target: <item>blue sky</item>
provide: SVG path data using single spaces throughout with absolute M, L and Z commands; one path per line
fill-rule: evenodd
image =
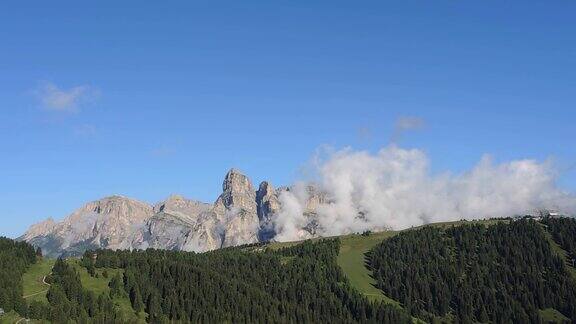
M 165 2 L 149 1 L 45 2 L 9 1 L 0 9 L 0 153 L 0 203 L 3 207 L 0 235 L 18 236 L 31 224 L 49 216 L 60 219 L 87 201 L 118 193 L 153 203 L 174 192 L 209 202 L 217 198 L 225 171 L 232 167 L 240 168 L 256 182 L 266 179 L 276 184 L 287 184 L 299 178 L 300 170 L 322 145 L 374 152 L 390 143 L 397 120 L 418 120 L 421 126 L 398 139 L 399 146 L 421 148 L 428 153 L 434 171 L 462 172 L 473 166 L 485 152 L 493 155 L 496 161 L 554 158 L 560 175 L 560 187 L 576 191 L 576 46 L 575 1 L 388 2 L 380 1 L 241 1 Z

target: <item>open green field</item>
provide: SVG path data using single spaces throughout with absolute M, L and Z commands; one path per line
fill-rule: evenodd
M 394 230 L 385 232 L 373 233 L 368 236 L 357 234 L 349 235 L 341 237 L 341 242 L 340 251 L 337 260 L 338 263 L 346 275 L 351 285 L 360 292 L 365 295 L 371 300 L 379 300 L 399 306 L 398 302 L 385 296 L 380 290 L 375 287 L 375 280 L 373 279 L 369 270 L 365 265 L 366 261 L 365 253 L 369 251 L 372 247 L 384 240 L 397 234 Z
M 540 310 L 539 312 L 542 319 L 545 323 L 567 323 L 571 320 L 558 311 L 552 308 L 547 308 L 549 309 Z
M 341 236 L 341 243 L 340 252 L 337 261 L 349 280 L 350 284 L 356 289 L 372 300 L 378 300 L 395 305 L 401 306 L 398 302 L 388 297 L 374 286 L 375 281 L 372 277 L 370 272 L 365 265 L 365 253 L 379 243 L 400 233 L 396 231 L 388 231 L 384 232 L 373 233 L 367 236 L 356 234 Z M 448 227 L 469 224 L 481 224 L 487 226 L 496 224 L 500 222 L 508 222 L 508 220 L 481 220 L 477 221 L 458 221 L 429 224 L 422 226 Z M 550 309 L 540 310 L 540 314 L 545 322 L 558 323 L 562 323 L 570 320 L 555 309 L 549 308 Z M 553 241 L 550 234 L 546 232 L 553 250 L 562 257 L 566 259 L 566 252 Z M 576 280 L 576 268 L 568 267 L 568 268 Z M 446 322 L 451 322 L 449 315 L 445 318 L 438 318 L 439 321 Z M 291 246 L 296 242 L 290 242 Z M 414 322 L 420 322 L 417 318 Z
M 32 265 L 28 271 L 23 275 L 23 288 L 24 298 L 29 302 L 34 300 L 42 302 L 47 302 L 46 296 L 49 286 L 43 283 L 44 277 L 50 274 L 56 260 L 44 258 Z
M 12 311 L 11 311 L 0 317 L 0 324 L 13 324 L 17 322 L 17 321 L 22 318 L 16 312 Z
M 108 269 L 108 277 L 106 278 L 102 275 L 103 271 L 102 269 L 97 269 L 96 273 L 98 274 L 98 278 L 90 276 L 86 269 L 80 265 L 78 259 L 69 259 L 68 263 L 73 266 L 75 270 L 79 273 L 83 288 L 93 292 L 97 295 L 104 293 L 108 294 L 110 290 L 108 285 L 114 275 L 121 270 Z
M 382 301 L 399 306 L 398 302 L 388 297 L 374 286 L 375 282 L 365 264 L 365 253 L 367 252 L 378 243 L 399 233 L 399 231 L 384 231 L 382 232 L 376 232 L 366 236 L 359 234 L 354 234 L 339 236 L 341 243 L 341 247 L 337 261 L 353 287 L 365 295 L 371 300 Z M 406 231 L 428 226 L 444 227 L 457 226 L 467 224 L 482 224 L 486 226 L 509 220 L 498 220 L 490 219 L 488 220 L 481 220 L 469 221 L 463 220 L 428 224 L 408 229 Z M 293 246 L 303 241 L 294 241 L 292 242 L 273 242 L 267 245 L 268 248 L 277 249 Z M 321 239 L 323 238 L 313 238 L 312 241 Z
M 399 233 L 398 231 L 385 231 L 383 232 L 378 232 L 365 236 L 358 234 L 345 235 L 340 237 L 341 243 L 340 252 L 337 261 L 340 266 L 348 278 L 352 286 L 372 300 L 379 300 L 399 306 L 398 302 L 386 296 L 378 289 L 374 286 L 375 282 L 369 270 L 365 265 L 366 261 L 365 253 L 377 244 Z M 491 225 L 503 221 L 501 220 L 491 220 L 465 221 L 461 220 L 423 225 L 428 226 L 447 227 L 468 224 L 476 224 Z
M 118 273 L 124 274 L 122 269 L 112 269 L 108 268 L 104 269 L 97 269 L 96 272 L 97 276 L 95 277 L 90 276 L 86 269 L 80 265 L 78 259 L 70 259 L 68 261 L 79 273 L 83 288 L 93 292 L 97 295 L 103 294 L 109 294 L 110 291 L 109 284 L 112 278 Z M 114 304 L 119 308 L 121 312 L 125 317 L 126 321 L 131 321 L 138 320 L 145 323 L 146 313 L 136 314 L 132 307 L 127 295 L 119 299 L 118 297 L 113 299 Z M 103 276 L 105 271 L 108 273 L 107 277 Z

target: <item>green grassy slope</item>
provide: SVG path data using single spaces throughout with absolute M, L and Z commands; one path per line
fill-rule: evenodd
M 341 236 L 341 244 L 340 253 L 338 257 L 338 263 L 348 278 L 352 286 L 372 300 L 381 300 L 392 304 L 399 305 L 398 302 L 386 296 L 378 289 L 374 286 L 375 282 L 371 275 L 370 271 L 365 265 L 365 253 L 377 244 L 386 239 L 392 237 L 398 233 L 397 231 L 386 231 L 371 234 L 367 236 L 356 234 Z M 434 226 L 443 227 L 456 226 L 465 224 L 478 223 L 486 225 L 494 224 L 503 220 L 481 220 L 477 221 L 455 221 L 430 224 L 422 226 Z
M 45 258 L 40 260 L 35 264 L 32 265 L 28 271 L 24 274 L 22 279 L 23 285 L 23 291 L 25 299 L 29 302 L 35 300 L 43 302 L 47 302 L 46 296 L 49 286 L 43 283 L 43 278 L 49 275 L 54 265 L 55 261 L 54 259 L 49 259 Z
M 33 265 L 23 274 L 22 281 L 24 298 L 29 302 L 34 301 L 38 301 L 47 303 L 46 295 L 49 288 L 49 286 L 43 283 L 44 277 L 50 274 L 56 260 L 54 259 L 43 258 Z M 25 322 L 23 318 L 16 312 L 13 311 L 6 314 L 2 317 L 0 317 L 0 324 L 13 324 L 21 320 L 20 323 L 42 323 L 42 321 L 30 320 L 29 322 Z
M 555 309 L 551 308 L 547 308 L 549 309 L 541 310 L 539 311 L 540 315 L 545 323 L 567 323 L 571 320 L 565 316 L 561 313 Z
M 9 312 L 0 317 L 0 324 L 13 324 L 17 322 L 17 321 L 22 318 L 16 312 L 12 311 L 10 312 Z
M 108 286 L 111 279 L 119 270 L 108 270 L 108 276 L 106 279 L 102 274 L 103 270 L 99 268 L 96 272 L 98 275 L 98 277 L 93 277 L 89 275 L 86 269 L 80 265 L 78 259 L 69 259 L 68 263 L 73 266 L 78 273 L 79 273 L 83 288 L 93 292 L 97 295 L 104 293 L 108 294 L 110 290 Z
M 347 276 L 349 281 L 352 286 L 371 300 L 379 300 L 399 306 L 398 302 L 386 296 L 378 289 L 374 286 L 375 282 L 371 275 L 371 273 L 365 265 L 365 253 L 378 243 L 387 238 L 394 236 L 397 232 L 391 231 L 386 232 L 374 233 L 368 236 L 364 236 L 356 234 L 341 237 L 341 243 L 340 252 L 337 259 L 339 265 Z
M 79 273 L 83 288 L 93 292 L 97 295 L 103 294 L 109 294 L 110 291 L 109 284 L 111 280 L 118 272 L 123 273 L 122 269 L 96 269 L 97 277 L 90 276 L 86 269 L 80 265 L 78 259 L 70 259 L 68 261 Z M 125 317 L 126 321 L 138 320 L 141 322 L 145 322 L 146 313 L 136 314 L 132 307 L 128 296 L 120 297 L 117 297 L 113 299 L 114 304 L 119 308 L 121 312 Z M 108 274 L 107 279 L 103 274 L 105 270 Z
M 340 253 L 338 257 L 338 263 L 348 278 L 351 285 L 372 300 L 380 300 L 395 305 L 401 306 L 399 302 L 386 296 L 385 294 L 374 286 L 375 280 L 372 278 L 370 270 L 365 266 L 365 253 L 377 244 L 386 239 L 390 238 L 399 233 L 394 231 L 389 231 L 385 232 L 373 233 L 367 237 L 359 234 L 340 236 L 341 242 Z M 445 222 L 429 224 L 407 230 L 405 231 L 416 229 L 425 226 L 444 227 L 458 226 L 468 224 L 481 224 L 487 226 L 495 224 L 499 222 L 509 222 L 509 220 L 491 220 L 465 221 L 459 221 Z M 540 310 L 540 314 L 545 323 L 562 323 L 570 320 L 553 308 Z M 567 260 L 567 254 L 552 238 L 546 230 L 546 234 L 554 252 L 563 258 Z M 576 269 L 569 266 L 569 271 L 576 280 Z M 442 322 L 451 322 L 449 315 L 447 318 L 437 318 Z M 296 243 L 291 242 L 292 245 Z
M 556 243 L 552 237 L 552 236 L 546 229 L 545 233 L 554 253 L 555 253 L 559 256 L 564 260 L 565 260 L 568 270 L 571 274 L 574 279 L 576 280 L 576 269 L 569 264 L 568 259 L 568 254 L 561 246 Z M 545 228 L 547 226 L 543 225 L 541 225 Z
M 383 294 L 380 290 L 373 286 L 375 282 L 371 276 L 371 271 L 365 267 L 365 253 L 378 243 L 399 233 L 395 231 L 374 232 L 368 236 L 363 236 L 359 234 L 355 234 L 340 236 L 341 242 L 340 252 L 338 258 L 338 263 L 354 288 L 365 295 L 371 300 L 380 300 L 395 305 L 399 305 L 399 303 Z M 477 223 L 489 225 L 508 220 L 498 220 L 490 219 L 488 220 L 466 221 L 453 221 L 429 224 L 413 228 L 412 229 L 428 226 L 446 227 L 467 224 Z M 296 241 L 292 242 L 273 242 L 267 245 L 268 248 L 277 249 L 293 246 L 298 244 L 302 241 Z M 322 238 L 314 238 L 313 241 Z

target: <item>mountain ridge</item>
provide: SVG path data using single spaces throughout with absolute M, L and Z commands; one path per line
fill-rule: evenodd
M 262 181 L 256 189 L 249 178 L 237 169 L 233 168 L 226 173 L 222 186 L 222 192 L 212 204 L 186 198 L 178 194 L 173 194 L 162 201 L 152 204 L 117 194 L 104 197 L 85 204 L 60 221 L 49 218 L 32 226 L 17 240 L 23 240 L 43 249 L 45 255 L 53 257 L 81 255 L 86 249 L 99 248 L 128 250 L 149 248 L 203 252 L 220 248 L 271 240 L 275 235 L 272 217 L 280 209 L 279 194 L 290 189 L 286 187 L 276 189 L 267 181 Z

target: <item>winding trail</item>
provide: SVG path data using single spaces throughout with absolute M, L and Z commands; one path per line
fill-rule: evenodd
M 44 293 L 45 293 L 49 290 L 47 289 L 40 291 L 35 293 L 23 296 L 23 298 L 27 298 Z M 52 285 L 48 283 L 46 281 L 47 276 L 43 276 L 42 281 L 43 284 L 49 287 Z

